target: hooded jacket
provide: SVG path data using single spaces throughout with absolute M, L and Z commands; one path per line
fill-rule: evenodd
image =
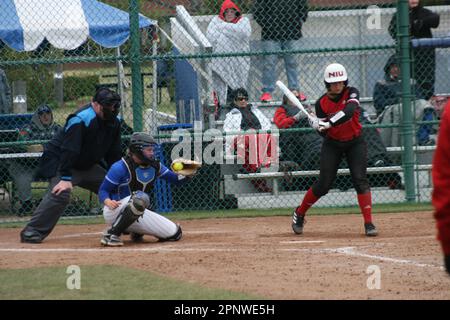
M 384 79 L 378 81 L 375 85 L 373 95 L 374 102 L 374 106 L 376 110 L 378 115 L 382 113 L 386 106 L 396 104 L 400 102 L 401 94 L 402 90 L 401 85 L 401 81 L 399 78 L 393 79 L 390 74 L 390 69 L 392 65 L 399 65 L 399 63 L 396 54 L 390 56 L 387 62 L 384 67 Z M 415 95 L 416 99 L 424 99 L 424 96 L 420 88 L 413 82 L 414 85 L 413 92 Z
M 37 140 L 49 140 L 61 129 L 60 125 L 55 123 L 53 119 L 53 113 L 51 113 L 52 121 L 48 126 L 44 126 L 40 120 L 37 109 L 32 117 L 30 123 L 26 125 L 20 130 L 19 134 L 20 140 L 24 141 Z
M 212 45 L 214 53 L 245 52 L 250 52 L 250 37 L 252 32 L 249 19 L 242 16 L 240 9 L 230 0 L 225 0 L 221 7 L 219 15 L 213 18 L 207 28 L 206 36 Z M 250 57 L 228 57 L 226 58 L 215 58 L 211 69 L 218 74 L 227 85 L 233 89 L 241 87 L 247 87 L 247 83 L 250 66 Z M 224 11 L 233 8 L 239 13 L 233 22 L 226 22 L 224 18 Z
M 415 60 L 413 65 L 412 76 L 417 80 L 417 84 L 422 88 L 423 95 L 427 101 L 434 93 L 435 73 L 436 65 L 435 48 L 416 48 L 412 50 L 413 59 Z M 410 9 L 409 15 L 410 21 L 410 34 L 412 38 L 433 38 L 431 29 L 439 26 L 440 19 L 439 15 L 423 7 L 423 6 L 420 2 L 417 7 Z M 393 39 L 397 42 L 397 26 L 396 15 L 394 15 L 391 20 L 388 31 Z

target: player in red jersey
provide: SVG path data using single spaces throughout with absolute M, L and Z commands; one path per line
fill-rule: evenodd
M 432 202 L 435 209 L 434 215 L 437 222 L 438 238 L 440 240 L 444 254 L 445 265 L 448 273 L 450 274 L 450 186 L 450 129 L 450 99 L 446 105 L 441 119 L 436 151 L 433 158 L 432 177 L 433 183 Z
M 324 138 L 321 151 L 320 170 L 319 178 L 307 192 L 300 206 L 294 209 L 292 227 L 295 234 L 302 234 L 306 211 L 320 198 L 328 193 L 336 177 L 337 171 L 342 159 L 346 159 L 350 170 L 354 187 L 357 192 L 358 201 L 364 220 L 365 236 L 376 236 L 378 232 L 372 221 L 372 200 L 370 188 L 367 177 L 367 145 L 362 134 L 362 126 L 359 121 L 361 110 L 359 102 L 359 92 L 356 88 L 348 86 L 348 78 L 346 68 L 337 62 L 327 66 L 324 73 L 324 80 L 327 92 L 316 101 L 315 108 L 317 121 L 312 121 L 311 126 L 319 131 Z

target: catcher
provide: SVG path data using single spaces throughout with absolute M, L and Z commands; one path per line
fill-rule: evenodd
M 168 219 L 148 209 L 152 203 L 149 196 L 157 177 L 174 184 L 182 184 L 195 174 L 200 165 L 200 163 L 187 160 L 185 165 L 182 159 L 177 159 L 177 163 L 183 163 L 183 174 L 177 174 L 170 170 L 157 160 L 155 156 L 155 149 L 157 145 L 152 136 L 139 131 L 131 136 L 128 155 L 112 165 L 100 187 L 99 198 L 104 205 L 103 214 L 106 222 L 112 226 L 101 237 L 101 244 L 105 246 L 122 246 L 123 242 L 120 237 L 124 233 L 129 233 L 133 242 L 142 242 L 144 235 L 153 235 L 161 241 L 179 241 L 183 235 L 181 227 Z

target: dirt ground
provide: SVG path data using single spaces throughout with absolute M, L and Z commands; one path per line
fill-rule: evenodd
M 363 235 L 362 217 L 358 215 L 308 216 L 304 234 L 300 236 L 292 234 L 290 217 L 237 218 L 178 221 L 183 226 L 183 238 L 180 242 L 159 243 L 148 235 L 144 243 L 134 244 L 124 235 L 125 246 L 120 248 L 105 248 L 100 246 L 99 239 L 105 225 L 69 226 L 58 225 L 50 236 L 41 244 L 23 244 L 19 242 L 19 229 L 0 229 L 0 268 L 29 268 L 33 267 L 106 264 L 121 265 L 143 270 L 208 287 L 228 289 L 273 299 L 450 299 L 450 280 L 442 266 L 442 256 L 431 211 L 410 213 L 380 214 L 373 216 L 380 233 L 377 238 L 368 238 Z

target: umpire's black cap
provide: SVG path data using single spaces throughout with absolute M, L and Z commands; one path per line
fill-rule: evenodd
M 98 88 L 93 98 L 93 101 L 98 103 L 103 106 L 109 107 L 118 108 L 120 107 L 121 101 L 120 95 L 110 89 L 106 87 L 101 87 L 99 88 Z

